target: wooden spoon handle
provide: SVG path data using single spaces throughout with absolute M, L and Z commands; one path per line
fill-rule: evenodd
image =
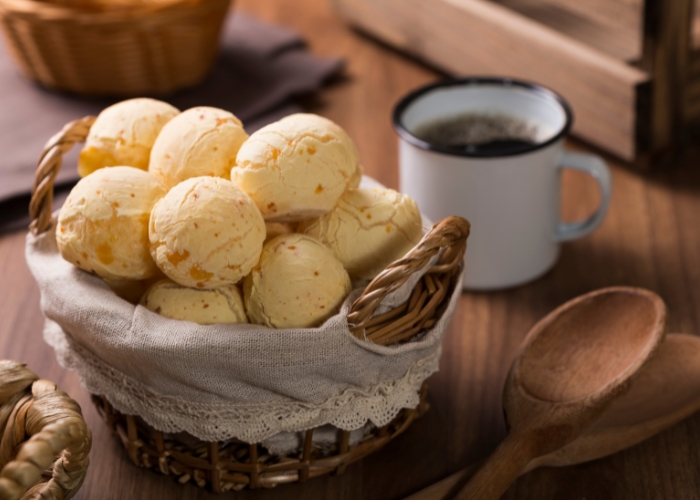
M 531 441 L 527 435 L 517 434 L 510 434 L 496 449 L 486 462 L 476 473 L 463 489 L 457 493 L 454 500 L 498 500 L 523 471 L 534 457 L 531 448 Z
M 432 485 L 404 499 L 405 500 L 453 500 L 457 492 L 461 490 L 482 465 L 485 461 L 481 461 L 471 465 Z

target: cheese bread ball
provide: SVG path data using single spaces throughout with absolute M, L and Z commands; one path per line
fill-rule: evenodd
M 184 286 L 209 289 L 235 283 L 248 274 L 258 261 L 265 236 L 265 223 L 259 211 L 251 199 L 229 180 L 213 177 L 196 177 L 182 182 L 169 191 L 154 207 L 150 219 L 149 231 L 151 255 L 167 277 Z
M 362 178 L 364 174 L 364 169 L 362 165 L 358 163 L 355 170 L 353 174 L 350 178 L 348 182 L 348 189 L 355 189 L 359 188 Z
M 407 196 L 390 189 L 375 188 L 350 190 L 343 194 L 335 208 L 319 218 L 301 223 L 298 231 L 316 238 L 331 248 L 334 254 L 345 267 L 353 281 L 362 281 L 371 280 L 389 264 L 402 257 L 419 242 L 422 236 L 422 228 L 421 215 L 415 202 Z
M 333 122 L 317 115 L 311 115 L 308 117 L 313 117 L 319 121 L 319 123 L 326 124 L 334 131 L 346 145 L 351 154 L 352 161 L 355 165 L 354 171 L 348 181 L 347 189 L 355 189 L 359 187 L 362 177 L 364 173 L 364 169 L 360 162 L 360 158 L 359 151 L 354 142 L 346 132 L 339 126 Z
M 120 102 L 105 109 L 100 113 L 90 129 L 85 145 L 79 156 L 78 171 L 82 178 L 102 167 L 125 165 L 147 170 L 152 146 L 164 125 L 179 113 L 178 109 L 164 102 L 148 98 L 137 98 Z
M 273 221 L 292 222 L 320 216 L 332 208 L 353 179 L 357 177 L 358 159 L 357 150 L 339 126 L 324 118 L 309 114 L 294 114 L 267 126 L 254 133 L 243 145 L 238 153 L 235 166 L 231 171 L 231 179 L 254 200 L 266 220 Z
M 248 323 L 240 290 L 234 285 L 227 285 L 212 289 L 195 289 L 182 286 L 169 280 L 161 280 L 151 286 L 141 300 L 141 305 L 154 312 L 168 318 L 189 321 L 204 325 L 223 323 Z
M 149 171 L 170 188 L 187 179 L 202 176 L 212 176 L 229 178 L 231 169 L 235 163 L 236 156 L 241 146 L 248 138 L 240 120 L 230 112 L 211 107 L 196 107 L 185 111 L 172 120 L 164 127 L 156 140 L 151 153 Z
M 296 232 L 296 224 L 291 223 L 269 222 L 265 223 L 266 230 L 266 234 L 265 243 L 281 235 L 286 234 L 290 234 Z
M 335 258 L 330 250 L 318 241 L 308 236 L 299 234 L 289 234 L 280 236 L 265 244 L 260 260 L 244 281 L 244 293 L 246 309 L 251 322 L 277 328 L 315 327 L 336 313 L 351 290 L 350 278 L 340 262 Z
M 118 280 L 122 279 L 139 280 L 151 277 L 159 272 L 149 252 L 148 226 L 150 213 L 157 201 L 165 195 L 166 189 L 159 181 L 147 172 L 133 167 L 118 166 L 99 170 L 79 181 L 70 193 L 58 216 L 56 235 L 58 248 L 63 258 L 81 269 L 94 273 L 103 278 Z
M 352 160 L 351 160 L 355 167 L 352 175 L 348 180 L 348 188 L 353 189 L 358 188 L 364 172 L 363 166 L 361 165 L 359 151 L 353 140 L 349 136 L 344 129 L 332 121 L 318 115 L 312 114 L 306 114 L 306 119 L 310 121 L 314 120 L 318 122 L 318 126 L 323 127 L 327 127 L 343 142 L 350 153 Z

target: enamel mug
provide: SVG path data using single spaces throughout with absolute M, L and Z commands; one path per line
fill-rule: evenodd
M 611 193 L 611 175 L 607 166 L 598 156 L 565 151 L 564 142 L 573 120 L 571 109 L 564 99 L 552 91 L 532 83 L 503 78 L 469 78 L 439 82 L 416 90 L 400 101 L 394 109 L 393 122 L 399 138 L 400 190 L 414 199 L 423 213 L 435 221 L 451 215 L 459 215 L 468 219 L 472 226 L 466 257 L 468 271 L 465 275 L 464 288 L 470 290 L 486 290 L 501 289 L 526 283 L 546 273 L 556 263 L 561 243 L 586 236 L 600 225 L 608 209 Z M 481 150 L 466 146 L 458 147 L 430 144 L 415 135 L 416 130 L 427 123 L 464 114 L 508 115 L 531 125 L 537 131 L 534 142 L 515 149 Z M 560 222 L 560 175 L 563 168 L 579 170 L 593 176 L 601 191 L 601 203 L 597 211 L 586 220 L 570 223 Z

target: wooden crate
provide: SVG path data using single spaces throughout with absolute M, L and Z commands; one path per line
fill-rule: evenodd
M 700 118 L 700 8 L 696 8 L 692 0 L 519 0 L 331 0 L 336 10 L 353 25 L 389 44 L 420 58 L 454 75 L 501 75 L 530 80 L 549 86 L 570 100 L 575 113 L 574 134 L 626 160 L 648 166 L 660 155 L 685 142 L 690 126 Z

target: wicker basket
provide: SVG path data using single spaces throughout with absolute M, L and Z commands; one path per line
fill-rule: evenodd
M 310 478 L 330 473 L 340 473 L 350 464 L 379 449 L 402 432 L 427 409 L 425 384 L 417 408 L 403 410 L 386 426 L 367 428 L 359 442 L 351 445 L 350 432 L 337 429 L 335 442 L 321 446 L 314 442 L 314 428 L 304 432 L 302 448 L 296 453 L 272 456 L 257 444 L 249 444 L 236 440 L 221 442 L 205 442 L 185 433 L 167 434 L 155 429 L 138 416 L 125 415 L 114 409 L 104 397 L 94 395 L 93 400 L 103 418 L 118 436 L 134 464 L 176 477 L 183 483 L 191 481 L 202 487 L 208 486 L 214 493 L 234 489 L 272 487 L 282 483 L 302 482 Z M 347 316 L 353 334 L 358 338 L 384 345 L 405 342 L 433 326 L 445 310 L 463 269 L 463 260 L 470 228 L 468 221 L 459 217 L 450 217 L 437 223 L 405 257 L 391 264 L 369 284 L 352 306 Z M 88 117 L 70 123 L 47 143 L 38 165 L 30 207 L 31 229 L 35 234 L 43 233 L 50 227 L 54 179 L 60 167 L 62 157 L 74 144 L 85 140 L 95 117 Z M 408 300 L 393 310 L 374 316 L 375 311 L 384 298 L 407 282 L 412 275 L 426 267 L 436 255 L 438 259 L 416 283 Z
M 223 442 L 205 442 L 185 433 L 174 435 L 160 432 L 136 416 L 124 415 L 113 408 L 103 397 L 93 396 L 93 400 L 101 416 L 118 437 L 133 463 L 160 473 L 173 476 L 181 483 L 192 482 L 200 487 L 219 493 L 234 490 L 268 488 L 287 483 L 303 482 L 309 479 L 331 473 L 340 474 L 349 465 L 380 449 L 386 444 L 406 430 L 411 423 L 428 409 L 426 398 L 427 389 L 424 385 L 421 395 L 421 403 L 416 409 L 403 409 L 392 422 L 380 428 L 373 428 L 354 446 L 350 446 L 350 432 L 338 429 L 335 442 L 320 446 L 314 443 L 314 428 L 304 432 L 303 446 L 299 452 L 282 455 L 271 455 L 258 444 L 250 444 L 235 440 Z
M 71 498 L 82 485 L 89 462 L 88 456 L 91 446 L 91 434 L 83 419 L 79 405 L 49 381 L 40 379 L 22 364 L 4 359 L 0 364 L 0 429 L 4 430 L 0 444 L 0 497 L 4 500 L 32 500 L 40 498 L 44 500 L 58 500 Z
M 91 12 L 37 0 L 0 0 L 0 19 L 7 44 L 14 59 L 26 76 L 48 87 L 85 94 L 124 96 L 167 93 L 199 83 L 207 74 L 216 56 L 220 30 L 231 0 L 174 0 L 170 2 L 143 2 L 139 5 L 128 9 Z

